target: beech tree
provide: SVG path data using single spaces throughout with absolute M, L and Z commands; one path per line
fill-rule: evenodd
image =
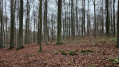
M 104 33 L 104 12 L 103 8 L 104 4 L 103 6 L 104 0 L 102 0 L 102 7 L 101 5 L 102 9 L 101 13 L 102 11 L 102 15 L 101 26 L 102 24 L 101 31 L 101 35 L 105 34 Z
M 14 18 L 14 0 L 11 0 L 11 28 L 10 41 L 10 48 L 9 49 L 15 48 L 14 47 L 14 22 L 15 24 L 14 20 L 15 16 Z
M 96 38 L 97 33 L 97 29 L 96 26 L 97 28 L 96 17 L 96 9 L 95 0 L 94 1 L 94 35 Z
M 30 34 L 30 31 L 29 33 L 30 30 L 29 29 L 30 23 L 29 19 L 30 20 L 29 18 L 30 14 L 30 7 L 29 0 L 27 0 L 27 5 L 26 3 L 27 9 L 27 15 L 26 20 L 26 24 L 25 37 L 25 44 L 29 44 L 30 39 L 29 41 L 30 36 L 29 38 Z
M 61 13 L 62 9 L 61 11 L 62 7 L 62 0 L 58 0 L 58 12 L 57 25 L 57 44 L 61 44 L 61 24 L 62 26 L 61 21 Z
M 74 0 L 71 0 L 71 36 L 73 40 L 75 37 L 75 27 L 74 24 L 75 26 L 74 17 Z
M 38 40 L 39 48 L 39 52 L 43 51 L 42 50 L 41 42 L 42 38 L 42 0 L 40 0 L 39 7 L 39 15 L 38 28 Z
M 1 23 L 0 32 L 0 48 L 3 48 L 3 5 L 2 7 L 3 0 L 1 0 L 0 3 L 0 25 Z
M 113 28 L 114 26 L 113 31 L 114 31 L 113 36 L 115 36 L 116 32 L 115 21 L 115 0 L 113 0 Z
M 90 8 L 90 3 L 89 2 L 91 1 L 88 0 L 88 7 L 87 20 L 87 34 L 89 37 L 90 33 L 90 9 L 89 6 Z
M 20 12 L 19 17 L 19 31 L 18 42 L 18 46 L 17 50 L 24 48 L 23 47 L 23 0 L 20 0 L 20 10 L 19 14 Z
M 106 2 L 105 1 L 106 5 L 106 36 L 109 36 L 109 8 L 108 10 L 109 6 L 108 5 L 109 1 L 107 0 L 105 0 Z
M 44 14 L 44 29 L 45 37 L 44 35 L 45 39 L 46 45 L 48 45 L 48 34 L 47 21 L 47 0 L 45 0 L 45 4 L 43 5 L 45 5 Z
M 82 38 L 85 34 L 85 0 L 82 0 Z
M 115 46 L 119 47 L 119 0 L 118 3 L 118 9 L 117 16 L 118 14 L 117 19 L 117 45 Z

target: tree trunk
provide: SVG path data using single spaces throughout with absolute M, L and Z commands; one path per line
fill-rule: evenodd
M 55 22 L 55 19 L 53 19 L 53 14 L 52 12 L 51 21 L 52 28 L 51 33 L 51 37 L 52 35 L 51 40 L 54 40 L 54 33 L 53 35 L 54 31 L 53 33 L 54 28 L 53 27 L 54 27 L 53 23 Z
M 57 23 L 58 21 L 57 26 L 57 44 L 61 44 L 61 17 L 62 5 L 62 0 L 58 0 L 58 16 Z
M 82 0 L 82 38 L 85 34 L 85 0 Z
M 0 3 L 0 10 L 1 8 L 0 13 L 0 18 L 1 28 L 1 32 L 0 35 L 1 33 L 0 38 L 0 48 L 3 48 L 3 4 L 2 6 L 3 1 L 1 0 Z
M 89 37 L 90 33 L 90 13 L 89 15 L 90 11 L 89 8 L 90 5 L 89 0 L 88 1 L 88 8 L 87 21 L 87 34 Z
M 74 17 L 74 2 L 75 1 L 71 0 L 71 38 L 74 39 L 75 37 L 75 30 Z
M 13 49 L 14 47 L 14 0 L 11 0 L 11 25 L 10 38 L 10 48 L 8 49 Z
M 117 45 L 115 46 L 119 47 L 119 0 L 118 3 L 118 10 L 117 15 L 118 13 L 117 20 Z
M 108 5 L 108 0 L 106 0 L 106 36 L 109 36 L 109 18 Z
M 97 27 L 96 18 L 96 11 L 95 4 L 95 0 L 94 1 L 94 35 L 96 38 L 97 32 L 96 25 Z
M 101 26 L 102 24 L 101 31 L 101 35 L 105 34 L 104 33 L 104 18 L 103 20 L 104 16 L 103 18 L 103 11 L 104 13 L 103 8 L 103 2 L 105 1 L 102 0 L 102 15 Z
M 114 26 L 113 31 L 114 31 L 113 35 L 114 37 L 116 33 L 115 24 L 115 0 L 113 0 L 113 28 Z
M 29 21 L 30 12 L 30 8 L 29 1 L 27 0 L 27 15 L 26 20 L 26 24 L 25 37 L 25 44 L 29 44 L 29 35 L 30 37 L 29 26 L 30 22 Z
M 45 41 L 47 46 L 48 44 L 48 34 L 47 21 L 47 0 L 45 0 L 45 4 L 44 17 L 44 26 L 45 32 L 44 30 L 45 36 Z
M 79 29 L 78 24 L 79 23 L 78 20 L 78 0 L 76 0 L 76 29 L 77 37 L 79 33 L 78 32 Z
M 23 47 L 23 0 L 20 0 L 20 9 L 19 22 L 19 31 L 18 42 L 18 46 L 17 50 L 24 48 Z
M 38 40 L 39 48 L 39 52 L 43 51 L 42 50 L 41 42 L 42 40 L 42 0 L 40 0 L 39 7 L 39 16 L 38 29 Z

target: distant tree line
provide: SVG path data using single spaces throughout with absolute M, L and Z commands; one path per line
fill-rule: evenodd
M 17 46 L 17 49 L 22 49 L 24 44 L 38 43 L 39 45 L 39 52 L 43 51 L 42 50 L 42 42 L 45 42 L 47 46 L 49 41 L 57 40 L 57 45 L 62 44 L 63 44 L 62 41 L 64 39 L 73 39 L 83 37 L 91 36 L 98 37 L 102 36 L 113 37 L 117 36 L 117 46 L 119 46 L 119 5 L 119 1 L 115 0 L 51 0 L 28 0 L 22 1 L 24 0 L 9 0 L 11 1 L 4 0 L 0 0 L 0 48 L 10 47 L 8 48 L 13 50 L 14 46 Z M 55 8 L 51 8 L 51 6 L 55 6 Z M 10 10 L 7 9 L 10 7 Z M 10 4 L 9 6 L 7 5 Z M 9 14 L 8 12 L 9 10 Z M 9 16 L 10 14 L 10 18 Z

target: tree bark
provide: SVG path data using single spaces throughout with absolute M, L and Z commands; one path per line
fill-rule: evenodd
M 11 25 L 10 38 L 10 45 L 9 49 L 13 49 L 14 47 L 14 23 L 15 25 L 14 18 L 15 18 L 14 15 L 14 0 L 11 0 Z
M 119 0 L 118 3 L 118 10 L 117 15 L 118 13 L 117 20 L 117 45 L 115 46 L 119 47 Z
M 19 31 L 18 42 L 18 46 L 17 50 L 24 48 L 23 47 L 23 0 L 20 0 L 20 9 L 19 22 Z
M 48 34 L 47 21 L 47 0 L 45 0 L 45 4 L 44 17 L 44 26 L 45 32 L 44 30 L 45 36 L 45 41 L 47 46 L 48 44 Z
M 61 17 L 62 5 L 62 0 L 58 0 L 58 16 L 57 23 L 58 21 L 57 26 L 57 44 L 61 44 Z
M 108 2 L 110 1 L 106 0 L 106 36 L 109 36 L 109 12 L 108 9 L 109 11 L 108 6 Z
M 39 48 L 39 52 L 43 51 L 42 50 L 41 42 L 42 40 L 42 0 L 40 0 L 39 7 L 39 16 L 38 29 L 38 40 Z
M 0 35 L 1 33 L 0 38 L 0 48 L 3 48 L 3 4 L 2 6 L 3 0 L 1 0 L 0 3 L 0 19 L 1 27 L 1 31 Z
M 96 25 L 97 27 L 96 18 L 96 10 L 95 5 L 96 7 L 95 2 L 95 0 L 94 1 L 94 35 L 96 38 L 97 32 Z
M 29 44 L 29 38 L 30 34 L 29 29 L 30 22 L 29 21 L 30 12 L 30 8 L 29 1 L 27 0 L 27 15 L 26 20 L 26 24 L 25 37 L 25 44 Z
M 75 24 L 74 19 L 74 2 L 75 1 L 71 0 L 71 38 L 74 39 L 75 37 L 75 25 L 74 22 Z
M 115 0 L 113 0 L 113 28 L 114 26 L 113 31 L 114 31 L 113 36 L 115 36 L 116 32 L 116 31 L 115 27 L 116 29 L 115 23 Z

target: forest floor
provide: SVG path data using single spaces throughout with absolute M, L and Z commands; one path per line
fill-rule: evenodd
M 36 52 L 38 51 L 38 46 L 37 44 L 25 45 L 23 49 L 19 50 L 15 50 L 17 49 L 15 48 L 11 50 L 7 50 L 7 48 L 1 49 L 0 50 L 0 67 L 119 67 L 119 48 L 116 48 L 115 46 L 116 42 L 116 38 L 111 37 L 111 38 L 102 37 L 100 38 L 94 38 L 89 37 L 85 38 L 72 40 L 65 40 L 63 41 L 63 45 L 55 45 L 55 42 L 49 42 L 49 45 L 47 46 L 45 46 L 44 42 L 42 45 L 42 52 L 40 53 Z

